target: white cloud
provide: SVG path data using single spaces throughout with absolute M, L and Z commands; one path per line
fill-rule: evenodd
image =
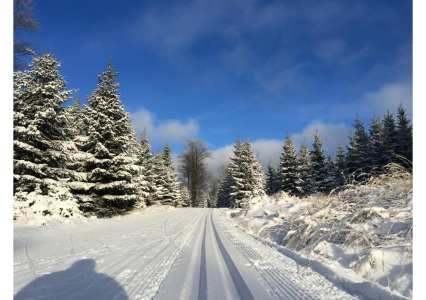
M 385 84 L 375 92 L 371 92 L 364 94 L 364 98 L 366 99 L 367 103 L 372 109 L 376 114 L 381 114 L 385 113 L 388 109 L 392 112 L 396 112 L 399 103 L 402 103 L 407 112 L 408 117 L 412 120 L 412 88 L 411 84 L 403 83 L 393 83 L 391 84 Z
M 136 132 L 140 134 L 145 128 L 147 132 L 149 134 L 151 134 L 152 133 L 154 129 L 155 115 L 150 112 L 150 111 L 143 109 L 142 109 L 132 113 L 131 112 L 131 117 L 133 125 L 136 131 Z
M 211 152 L 212 156 L 206 160 L 207 167 L 209 171 L 217 175 L 219 175 L 220 171 L 220 166 L 228 161 L 229 161 L 229 156 L 230 158 L 233 154 L 233 145 L 229 145 L 222 147 L 215 150 L 211 150 Z
M 189 120 L 186 124 L 182 123 L 178 120 L 171 120 L 160 124 L 159 125 L 156 130 L 156 133 L 160 136 L 162 140 L 171 141 L 180 141 L 185 140 L 189 138 L 197 136 L 199 130 L 199 126 L 196 120 Z
M 196 137 L 199 131 L 199 126 L 196 120 L 189 120 L 185 123 L 183 123 L 179 120 L 168 120 L 159 122 L 153 113 L 145 109 L 141 109 L 131 114 L 132 123 L 138 135 L 140 135 L 145 128 L 151 141 L 163 143 L 170 142 L 177 142 Z

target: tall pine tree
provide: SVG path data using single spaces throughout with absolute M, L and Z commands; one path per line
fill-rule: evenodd
M 413 157 L 413 139 L 412 126 L 406 115 L 406 111 L 403 107 L 401 103 L 398 108 L 397 119 L 397 142 L 395 150 L 396 154 L 400 155 L 411 161 L 412 161 Z
M 386 164 L 392 162 L 394 162 L 398 160 L 395 155 L 396 151 L 397 143 L 397 133 L 395 121 L 393 114 L 391 114 L 388 110 L 384 117 L 383 122 L 383 130 L 384 142 L 385 152 L 383 153 L 384 163 Z
M 313 148 L 310 153 L 311 153 L 312 169 L 312 174 L 313 192 L 326 192 L 329 186 L 329 182 L 330 180 L 328 172 L 327 161 L 325 154 L 325 150 L 322 149 L 324 142 L 321 140 L 317 130 L 314 135 Z
M 118 73 L 113 71 L 112 60 L 99 78 L 97 88 L 88 99 L 91 108 L 90 113 L 88 133 L 88 140 L 82 148 L 87 152 L 93 154 L 93 159 L 87 163 L 88 182 L 92 184 L 91 191 L 92 201 L 81 203 L 85 210 L 100 216 L 110 216 L 121 213 L 132 208 L 140 196 L 137 185 L 132 179 L 138 177 L 139 171 L 137 167 L 138 162 L 136 150 L 136 135 L 131 125 L 129 113 L 125 112 L 118 91 L 119 84 L 114 81 Z
M 35 55 L 29 66 L 29 70 L 14 73 L 14 116 L 14 155 L 13 159 L 14 167 L 14 220 L 34 214 L 41 215 L 59 215 L 67 217 L 79 215 L 80 212 L 77 205 L 65 182 L 70 175 L 66 168 L 67 154 L 70 147 L 70 135 L 67 122 L 62 106 L 70 97 L 72 90 L 65 90 L 66 86 L 65 80 L 58 70 L 61 63 L 54 58 L 52 53 L 39 56 Z
M 278 188 L 277 187 L 276 176 L 277 178 L 277 171 L 275 165 L 272 164 L 270 160 L 268 164 L 268 169 L 266 177 L 266 191 L 267 195 L 271 195 L 277 192 Z
M 231 166 L 231 173 L 233 184 L 231 187 L 232 207 L 243 208 L 247 207 L 249 198 L 256 196 L 262 196 L 266 194 L 264 190 L 266 182 L 264 173 L 261 165 L 258 159 L 252 150 L 248 139 L 243 143 L 238 139 L 236 144 L 234 153 L 235 157 L 231 159 L 230 168 Z
M 295 149 L 288 132 L 286 138 L 283 148 L 283 152 L 281 154 L 281 158 L 279 167 L 279 171 L 281 180 L 279 189 L 284 191 L 291 195 L 294 195 L 298 193 L 297 186 L 298 177 L 297 174 L 297 157 Z
M 297 186 L 297 196 L 303 196 L 308 195 L 313 192 L 312 166 L 311 156 L 309 150 L 305 141 L 302 144 L 298 154 L 297 176 L 298 178 L 296 188 Z

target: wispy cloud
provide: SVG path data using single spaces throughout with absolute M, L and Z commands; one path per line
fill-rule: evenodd
M 159 143 L 174 142 L 181 142 L 189 139 L 196 138 L 200 130 L 198 122 L 194 120 L 188 120 L 186 123 L 179 120 L 167 120 L 159 121 L 153 113 L 145 109 L 141 109 L 131 113 L 132 123 L 138 135 L 140 135 L 145 128 L 151 141 Z

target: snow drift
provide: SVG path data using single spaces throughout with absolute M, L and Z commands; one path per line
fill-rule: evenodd
M 328 262 L 329 269 L 334 269 L 349 276 L 357 275 L 407 297 L 412 297 L 412 277 L 413 191 L 412 174 L 399 165 L 391 164 L 386 166 L 384 174 L 373 177 L 361 185 L 347 185 L 339 191 L 334 191 L 328 195 L 319 194 L 304 198 L 292 197 L 282 192 L 269 197 L 255 197 L 251 199 L 247 210 L 235 210 L 227 213 L 235 225 L 258 238 L 289 249 L 293 256 L 308 257 L 311 265 L 313 261 Z

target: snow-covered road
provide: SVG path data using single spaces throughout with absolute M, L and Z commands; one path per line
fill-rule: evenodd
M 14 229 L 14 287 L 15 299 L 172 299 L 358 299 L 333 284 L 319 274 L 299 265 L 294 261 L 229 224 L 221 209 L 188 208 L 157 211 L 144 215 L 135 214 L 124 217 L 39 227 L 16 225 Z

